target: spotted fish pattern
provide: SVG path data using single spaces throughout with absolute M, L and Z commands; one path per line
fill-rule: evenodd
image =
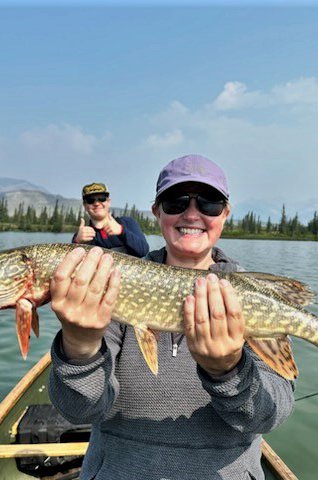
M 246 325 L 244 337 L 254 351 L 273 369 L 286 378 L 293 379 L 299 374 L 293 358 L 288 336 L 292 335 L 301 338 L 318 346 L 318 318 L 303 308 L 312 301 L 315 296 L 308 286 L 297 280 L 261 272 L 247 272 L 219 273 L 218 277 L 229 279 L 235 289 L 242 305 Z M 200 276 L 205 276 L 210 272 L 169 266 L 147 261 L 111 250 L 106 250 L 114 257 L 114 263 L 121 272 L 121 288 L 113 314 L 113 319 L 134 327 L 138 343 L 148 365 L 155 375 L 158 371 L 157 354 L 157 331 L 183 332 L 183 303 L 186 296 L 193 292 L 196 279 Z M 79 246 L 72 244 L 38 244 L 0 252 L 0 309 L 16 308 L 17 333 L 23 358 L 28 354 L 30 333 L 31 329 L 38 335 L 39 327 L 37 308 L 50 301 L 50 281 L 55 269 L 68 252 Z M 81 245 L 88 251 L 92 246 Z

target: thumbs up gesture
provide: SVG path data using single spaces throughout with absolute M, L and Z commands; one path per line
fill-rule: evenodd
M 119 235 L 123 232 L 123 228 L 122 225 L 117 222 L 109 212 L 106 219 L 106 222 L 103 227 L 107 234 L 111 236 L 112 235 Z
M 75 240 L 76 243 L 87 243 L 91 241 L 95 236 L 95 231 L 92 227 L 88 226 L 85 225 L 85 221 L 84 218 L 81 218 L 79 227 Z

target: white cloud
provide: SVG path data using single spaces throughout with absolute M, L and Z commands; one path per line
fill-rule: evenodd
M 317 155 L 318 147 L 318 111 L 315 106 L 318 100 L 318 78 L 301 78 L 271 88 L 269 92 L 249 90 L 248 86 L 238 82 L 227 82 L 221 94 L 212 102 L 204 104 L 194 111 L 177 101 L 171 102 L 165 109 L 149 119 L 148 128 L 156 130 L 143 143 L 147 156 L 147 160 L 151 159 L 154 165 L 162 165 L 178 155 L 197 152 L 208 156 L 222 165 L 228 174 L 234 200 L 250 197 L 269 199 L 278 196 L 289 199 L 292 191 L 295 199 L 317 197 L 316 181 L 318 177 Z M 164 158 L 159 147 L 165 147 Z
M 171 110 L 175 112 L 177 114 L 184 114 L 188 112 L 189 111 L 187 107 L 180 102 L 175 100 L 176 101 L 171 102 Z
M 180 145 L 183 141 L 184 139 L 182 131 L 177 128 L 170 132 L 167 132 L 161 135 L 159 134 L 153 134 L 149 136 L 146 140 L 146 144 L 151 147 L 158 148 L 167 148 L 176 146 Z
M 97 137 L 91 134 L 85 133 L 81 127 L 66 124 L 62 126 L 52 124 L 42 128 L 37 128 L 23 132 L 20 136 L 20 141 L 24 146 L 33 150 L 42 151 L 71 151 L 79 155 L 87 156 L 91 154 L 99 143 L 99 141 Z M 105 133 L 101 140 L 104 141 L 110 139 L 110 134 Z
M 115 206 L 135 203 L 138 208 L 150 208 L 150 203 L 153 198 L 156 178 L 162 167 L 173 158 L 190 153 L 199 153 L 207 156 L 223 166 L 228 175 L 233 204 L 252 197 L 267 200 L 277 197 L 282 198 L 289 204 L 291 196 L 296 200 L 304 200 L 317 197 L 318 168 L 317 163 L 318 139 L 318 78 L 301 78 L 273 86 L 268 90 L 251 90 L 247 84 L 236 82 L 227 82 L 219 95 L 194 108 L 175 100 L 151 117 L 141 116 L 114 133 L 106 132 L 100 136 L 79 126 L 69 125 L 52 125 L 23 132 L 19 137 L 14 139 L 4 138 L 0 139 L 1 176 L 23 178 L 46 187 L 49 191 L 67 196 L 78 196 L 83 184 L 101 179 L 110 186 Z
M 213 103 L 213 107 L 217 110 L 227 110 L 253 107 L 262 105 L 263 97 L 259 92 L 248 92 L 246 84 L 236 81 L 233 82 L 228 82 L 224 85 L 224 89 L 218 96 Z
M 1 177 L 21 178 L 43 186 L 52 193 L 59 193 L 66 196 L 77 197 L 82 185 L 96 179 L 104 177 L 105 163 L 105 158 L 109 158 L 108 153 L 111 147 L 112 133 L 107 131 L 98 136 L 93 133 L 89 133 L 79 126 L 67 124 L 61 125 L 51 124 L 41 128 L 34 128 L 21 132 L 17 138 L 7 138 L 2 144 L 0 139 L 0 158 L 2 166 Z
M 310 77 L 312 78 L 301 78 L 297 80 L 289 82 L 283 85 L 274 86 L 271 92 L 272 99 L 277 103 L 293 105 L 298 104 L 308 104 L 310 105 L 318 103 L 318 78 Z
M 313 77 L 309 78 L 301 78 L 282 84 L 274 86 L 269 92 L 249 91 L 246 84 L 236 81 L 227 82 L 222 91 L 212 103 L 212 107 L 216 110 L 233 110 L 253 108 L 266 108 L 284 105 L 296 106 L 303 105 L 310 105 L 318 103 L 318 78 Z

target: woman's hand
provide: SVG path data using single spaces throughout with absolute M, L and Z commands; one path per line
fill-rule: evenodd
M 58 266 L 51 281 L 51 305 L 62 325 L 64 351 L 69 358 L 90 358 L 100 349 L 102 338 L 108 325 L 111 321 L 111 317 L 120 288 L 120 273 L 116 268 L 112 271 L 113 260 L 110 254 L 103 254 L 103 250 L 98 247 L 92 248 L 87 254 L 83 248 L 79 247 L 71 251 Z
M 244 341 L 243 335 L 244 331 L 244 320 L 241 306 L 232 285 L 226 280 L 219 280 L 215 274 L 210 274 L 205 278 L 197 278 L 194 295 L 186 296 L 184 307 L 184 327 L 189 349 L 193 357 L 202 368 L 212 375 L 222 375 L 231 370 L 237 365 L 241 358 Z

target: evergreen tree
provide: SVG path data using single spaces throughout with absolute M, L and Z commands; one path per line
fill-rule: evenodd
M 24 205 L 23 203 L 19 203 L 18 209 L 15 209 L 14 219 L 14 223 L 17 225 L 19 230 L 24 230 L 24 225 L 25 221 L 24 214 Z
M 76 225 L 77 219 L 72 207 L 71 207 L 69 211 L 66 213 L 64 221 L 65 221 L 65 224 L 74 225 Z
M 78 214 L 77 216 L 76 225 L 79 226 L 80 224 L 80 222 L 81 218 L 85 215 L 82 212 L 82 208 L 79 208 Z
M 42 210 L 39 217 L 39 225 L 42 227 L 44 227 L 48 225 L 49 221 L 49 219 L 47 211 L 47 207 L 45 206 Z
M 7 200 L 4 198 L 3 197 L 0 201 L 0 223 L 7 223 L 9 220 L 8 208 L 7 204 Z
M 31 230 L 33 229 L 33 226 L 37 224 L 37 218 L 36 211 L 34 207 L 29 205 L 27 209 L 26 216 L 25 220 L 27 225 L 28 225 Z
M 256 233 L 257 229 L 256 215 L 252 212 L 248 212 L 248 213 L 243 219 L 241 224 L 243 232 L 248 233 Z
M 231 216 L 229 220 L 226 220 L 224 228 L 225 231 L 233 231 L 234 227 L 234 225 L 233 216 Z
M 62 231 L 63 222 L 63 218 L 62 215 L 59 210 L 58 200 L 57 198 L 52 216 L 50 220 L 50 224 L 52 225 L 52 231 L 57 233 Z
M 287 218 L 286 213 L 285 206 L 283 203 L 281 218 L 278 229 L 279 233 L 284 234 L 286 234 L 287 228 Z
M 133 219 L 137 220 L 138 216 L 138 212 L 134 203 L 130 211 L 130 215 Z
M 123 213 L 123 216 L 129 216 L 129 210 L 128 203 L 126 202 Z
M 289 235 L 293 237 L 297 236 L 300 232 L 300 225 L 298 219 L 298 214 L 296 214 L 295 217 L 288 222 L 288 231 Z
M 309 231 L 310 232 L 314 235 L 317 236 L 318 232 L 318 212 L 316 211 L 315 210 L 313 219 L 308 223 L 308 227 L 307 227 Z

